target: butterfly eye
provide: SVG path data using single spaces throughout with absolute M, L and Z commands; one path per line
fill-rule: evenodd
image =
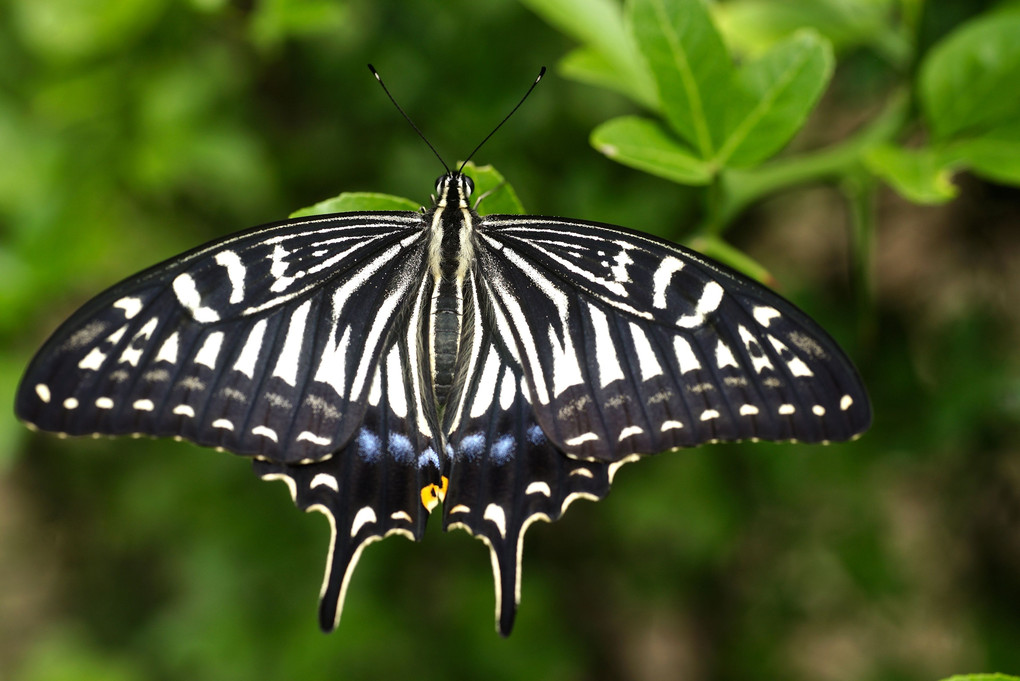
M 469 176 L 463 175 L 464 190 L 465 198 L 470 197 L 473 192 L 475 188 L 473 180 Z

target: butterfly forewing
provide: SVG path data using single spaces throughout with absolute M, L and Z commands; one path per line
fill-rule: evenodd
M 866 429 L 871 417 L 865 390 L 851 362 L 824 331 L 788 301 L 727 268 L 674 245 L 609 225 L 531 216 L 485 216 L 480 226 L 479 268 L 485 281 L 484 294 L 514 345 L 532 390 L 536 419 L 548 437 L 570 455 L 604 461 L 712 441 L 749 439 L 794 440 L 813 442 L 846 440 Z
M 201 444 L 287 461 L 322 458 L 344 444 L 363 421 L 371 376 L 391 327 L 424 277 L 424 243 L 420 213 L 365 213 L 286 221 L 223 239 L 153 268 L 100 295 L 67 321 L 33 360 L 24 377 L 15 408 L 20 418 L 42 429 L 70 434 L 124 434 L 175 435 Z

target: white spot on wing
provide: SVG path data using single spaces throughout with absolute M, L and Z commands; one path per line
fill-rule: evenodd
M 684 267 L 684 263 L 680 260 L 671 256 L 667 256 L 660 263 L 653 276 L 653 307 L 663 310 L 666 306 L 665 294 L 673 274 L 679 271 Z
M 197 322 L 208 323 L 219 321 L 220 317 L 216 310 L 201 305 L 201 297 L 197 289 L 194 279 L 188 273 L 182 273 L 175 278 L 172 287 L 180 303 Z
M 502 538 L 506 538 L 506 517 L 503 508 L 491 502 L 486 508 L 483 515 L 484 519 L 492 521 L 496 526 Z
M 222 429 L 232 431 L 234 430 L 234 424 L 229 420 L 224 418 L 220 418 L 213 421 L 210 425 L 214 428 Z
M 378 406 L 381 399 L 382 381 L 382 368 L 378 366 L 373 376 L 373 380 L 371 384 L 367 398 L 369 403 L 373 406 Z
M 683 373 L 700 369 L 701 365 L 693 351 L 692 347 L 686 339 L 681 336 L 674 337 L 674 349 L 677 359 L 680 372 Z
M 791 415 L 795 413 L 795 409 L 794 405 L 786 403 L 779 406 L 778 411 L 779 415 Z
M 738 325 L 738 332 L 740 337 L 746 348 L 751 359 L 754 370 L 759 373 L 766 368 L 773 368 L 772 363 L 761 347 L 757 339 L 744 325 Z M 755 348 L 757 348 L 757 353 L 754 352 Z
M 545 481 L 532 481 L 525 490 L 525 495 L 535 494 L 536 493 L 541 494 L 547 497 L 552 497 L 551 487 Z
M 808 365 L 799 358 L 795 357 L 787 362 L 787 365 L 794 376 L 798 376 L 809 377 L 814 375 Z
M 201 364 L 215 370 L 217 357 L 221 349 L 224 336 L 223 332 L 216 331 L 209 335 L 196 355 L 194 360 L 195 364 Z
M 634 263 L 625 246 L 613 257 L 614 264 L 611 269 L 614 278 L 619 282 L 629 283 L 631 281 L 627 266 Z
M 712 409 L 707 409 L 702 412 L 700 419 L 702 421 L 707 421 L 718 418 L 720 417 L 720 413 L 716 410 Z
M 662 367 L 659 363 L 647 337 L 643 330 L 636 324 L 631 322 L 629 326 L 633 342 L 632 347 L 638 359 L 640 372 L 642 381 L 646 381 L 663 373 Z
M 168 336 L 161 346 L 155 358 L 155 362 L 165 361 L 172 364 L 176 363 L 179 350 L 179 339 L 178 332 L 174 331 L 170 336 Z
M 600 381 L 600 386 L 604 388 L 614 381 L 624 379 L 624 375 L 617 356 L 617 350 L 611 334 L 606 315 L 598 308 L 590 304 L 588 306 L 593 328 L 596 354 L 596 359 Z
M 853 398 L 849 394 L 845 394 L 840 401 L 840 408 L 843 412 L 847 410 L 852 406 L 853 402 Z
M 327 445 L 331 443 L 331 438 L 322 437 L 308 431 L 303 431 L 296 437 L 296 441 L 308 441 L 318 445 Z
M 237 359 L 233 368 L 237 371 L 244 374 L 249 378 L 253 378 L 254 373 L 257 361 L 262 347 L 264 335 L 267 325 L 267 319 L 261 319 L 253 326 Z
M 216 263 L 226 268 L 231 287 L 231 294 L 229 300 L 229 304 L 240 304 L 244 299 L 244 286 L 246 269 L 237 253 L 230 250 L 225 250 L 216 254 L 214 258 Z
M 661 432 L 664 432 L 668 430 L 677 429 L 683 428 L 683 423 L 675 420 L 668 420 L 663 422 L 660 429 Z
M 339 486 L 336 477 L 327 473 L 317 473 L 312 479 L 309 485 L 310 488 L 314 488 L 320 486 L 325 486 L 330 488 L 334 491 L 339 491 Z M 374 522 L 375 518 L 373 513 L 372 521 Z M 358 521 L 355 518 L 355 523 Z
M 264 425 L 258 425 L 251 429 L 251 434 L 266 437 L 274 442 L 278 442 L 278 437 L 276 431 Z
M 411 516 L 405 511 L 396 511 L 391 514 L 390 518 L 394 520 L 402 520 L 408 522 L 412 522 L 413 520 Z
M 408 412 L 404 380 L 405 372 L 401 360 L 399 346 L 394 344 L 386 359 L 387 401 L 394 414 L 402 419 L 407 417 Z
M 146 399 L 139 399 L 132 404 L 133 408 L 140 411 L 144 411 L 149 412 L 153 411 L 155 406 L 152 400 Z
M 79 406 L 79 402 L 77 398 L 71 397 L 65 399 L 63 403 L 64 408 L 71 410 L 76 408 Z
M 756 321 L 763 327 L 768 327 L 771 323 L 772 319 L 781 317 L 780 312 L 774 308 L 769 306 L 759 306 L 754 308 L 752 313 Z
M 113 400 L 108 397 L 100 397 L 95 400 L 95 406 L 100 409 L 109 409 L 113 408 L 114 404 Z
M 639 435 L 644 433 L 644 429 L 635 425 L 631 425 L 624 428 L 621 432 L 618 438 L 618 442 L 622 442 L 625 438 L 631 437 L 635 435 Z
M 587 441 L 598 440 L 599 438 L 595 433 L 587 432 L 573 438 L 565 440 L 565 444 L 569 446 L 574 446 L 579 445 Z
M 819 417 L 823 416 L 826 412 L 825 408 L 821 405 L 816 404 L 812 408 L 812 413 Z
M 757 406 L 749 404 L 743 404 L 739 409 L 739 414 L 743 416 L 747 416 L 756 415 L 760 412 Z
M 505 411 L 510 409 L 513 404 L 514 399 L 516 395 L 516 389 L 515 380 L 512 372 L 509 367 L 505 367 L 503 373 L 503 377 L 500 386 L 500 406 Z
M 181 404 L 177 406 L 172 410 L 172 414 L 190 417 L 194 417 L 195 413 L 194 409 L 190 406 L 185 404 Z
M 569 329 L 566 324 L 561 325 L 564 330 L 564 339 L 562 344 L 552 324 L 548 328 L 550 346 L 553 356 L 553 396 L 557 397 L 569 388 L 584 382 L 580 369 L 578 358 Z
M 113 304 L 113 307 L 123 309 L 125 319 L 131 319 L 137 315 L 142 308 L 142 302 L 140 298 L 128 296 L 120 299 Z
M 715 356 L 717 367 L 721 369 L 727 366 L 731 366 L 735 368 L 740 368 L 730 348 L 720 339 L 717 344 Z
M 347 326 L 338 342 L 334 345 L 332 340 L 335 336 L 337 330 L 336 321 L 323 351 L 319 366 L 313 380 L 332 386 L 339 397 L 345 397 L 346 371 L 345 360 L 351 333 L 351 327 Z
M 477 391 L 471 406 L 470 418 L 478 418 L 484 415 L 489 408 L 495 395 L 497 385 L 499 362 L 496 352 L 490 348 L 485 361 L 478 383 Z
M 311 304 L 311 298 L 299 306 L 290 317 L 288 328 L 285 340 L 272 375 L 280 378 L 292 387 L 296 385 L 297 375 L 305 333 L 308 314 Z
M 93 347 L 91 351 L 78 363 L 78 367 L 82 369 L 97 370 L 101 367 L 106 358 L 106 354 L 100 351 L 98 347 Z
M 717 309 L 721 302 L 723 297 L 724 291 L 721 285 L 714 281 L 710 281 L 706 283 L 695 309 L 695 313 L 691 315 L 686 315 L 679 318 L 676 323 L 678 327 L 692 329 L 700 326 L 704 323 L 706 316 Z
M 44 384 L 40 383 L 35 386 L 35 391 L 41 401 L 48 404 L 51 400 L 51 392 L 48 386 Z

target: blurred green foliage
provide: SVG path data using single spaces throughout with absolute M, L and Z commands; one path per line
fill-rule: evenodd
M 11 0 L 0 5 L 0 410 L 0 678 L 17 680 L 385 678 L 440 674 L 450 678 L 932 680 L 969 670 L 1020 671 L 1020 249 L 1017 150 L 1020 115 L 1017 4 L 950 0 L 732 0 L 707 5 L 690 0 L 536 0 L 508 3 L 288 0 Z M 495 187 L 487 211 L 516 212 L 523 201 L 530 211 L 619 223 L 690 243 L 773 284 L 822 322 L 857 360 L 875 400 L 876 426 L 857 443 L 826 448 L 775 444 L 708 446 L 626 467 L 605 502 L 574 507 L 556 526 L 534 528 L 525 553 L 522 606 L 513 636 L 504 642 L 491 631 L 492 588 L 485 548 L 462 533 L 443 534 L 435 522 L 420 545 L 391 539 L 365 551 L 337 633 L 324 637 L 314 623 L 326 525 L 296 512 L 283 488 L 256 481 L 239 458 L 163 441 L 65 441 L 29 433 L 10 416 L 15 385 L 30 354 L 54 327 L 90 295 L 143 267 L 215 237 L 313 205 L 314 211 L 374 207 L 422 203 L 442 169 L 388 103 L 363 64 L 377 65 L 404 106 L 449 160 L 468 152 L 511 108 L 541 63 L 559 63 L 556 72 L 475 159 L 500 167 L 473 169 L 480 192 Z

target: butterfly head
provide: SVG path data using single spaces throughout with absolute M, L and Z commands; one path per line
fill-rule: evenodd
M 474 190 L 474 184 L 470 177 L 458 171 L 449 171 L 438 178 L 436 182 L 436 204 L 440 207 L 451 205 L 466 208 L 469 204 L 469 199 Z

